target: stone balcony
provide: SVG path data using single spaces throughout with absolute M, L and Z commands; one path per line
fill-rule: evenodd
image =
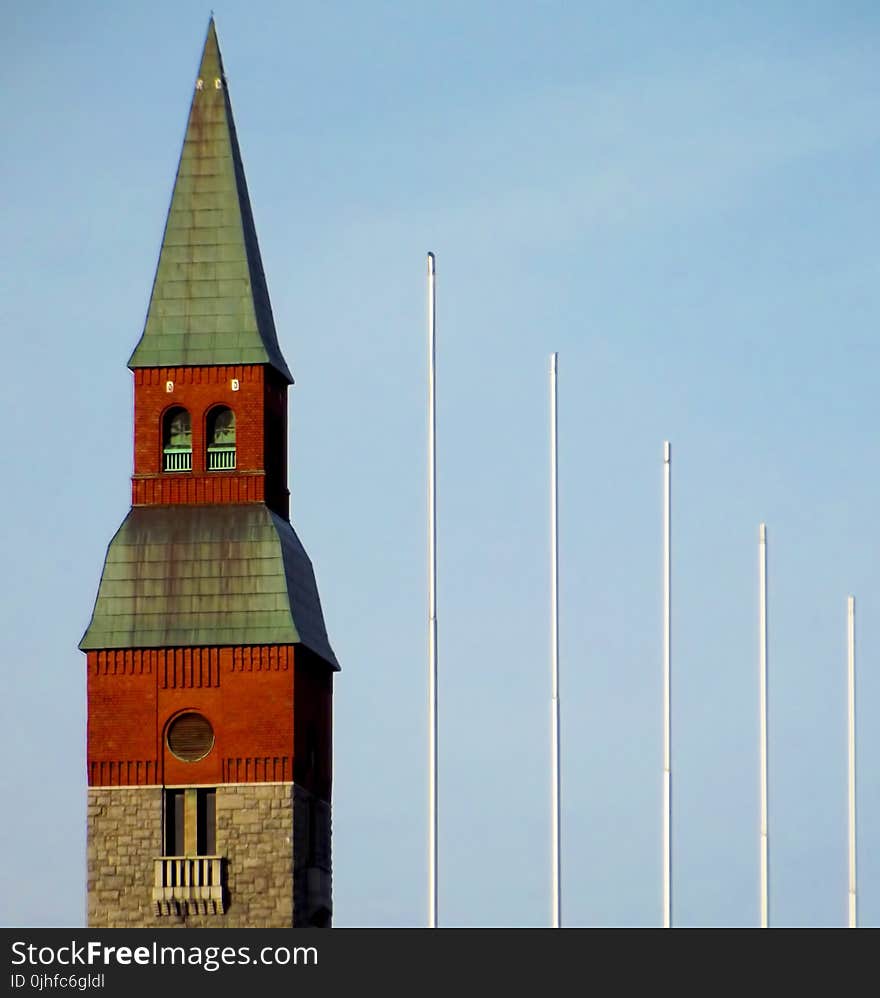
M 222 856 L 166 856 L 154 859 L 154 883 L 152 897 L 156 915 L 198 915 L 223 914 L 225 907 L 225 863 Z

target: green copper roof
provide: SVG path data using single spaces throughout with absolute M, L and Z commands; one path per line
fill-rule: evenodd
M 293 381 L 278 344 L 213 18 L 209 25 L 167 221 L 144 331 L 129 361 L 129 368 L 231 364 L 268 364 L 289 382 Z
M 329 643 L 311 562 L 290 524 L 261 504 L 204 506 L 136 507 L 131 510 L 109 545 L 92 619 L 79 646 L 81 650 L 200 646 L 221 646 L 302 643 L 336 669 L 340 669 Z

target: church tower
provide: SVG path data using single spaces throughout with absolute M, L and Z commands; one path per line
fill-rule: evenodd
M 94 927 L 279 927 L 331 924 L 331 799 L 332 679 L 339 666 L 329 643 L 311 562 L 289 521 L 287 478 L 287 390 L 293 380 L 277 340 L 213 18 L 204 46 L 143 334 L 127 364 L 134 374 L 134 453 L 131 509 L 109 544 L 91 621 L 79 647 L 86 653 L 88 680 L 88 922 Z

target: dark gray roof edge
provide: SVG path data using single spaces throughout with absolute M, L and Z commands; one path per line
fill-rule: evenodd
M 291 614 L 301 643 L 326 662 L 335 671 L 342 671 L 329 641 L 312 563 L 291 523 L 273 511 L 268 510 L 279 538 L 287 582 Z M 301 604 L 298 589 L 303 589 L 309 605 Z

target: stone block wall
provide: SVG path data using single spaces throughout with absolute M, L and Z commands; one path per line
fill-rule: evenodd
M 163 855 L 163 790 L 156 787 L 90 787 L 88 794 L 88 918 L 90 927 L 236 927 L 273 928 L 312 924 L 328 925 L 332 908 L 330 872 L 330 805 L 291 783 L 218 785 L 216 792 L 216 849 L 225 859 L 227 902 L 223 915 L 157 915 L 152 899 L 155 859 Z
M 88 792 L 87 817 L 87 863 L 88 925 L 94 927 L 143 927 L 154 923 L 150 917 L 154 859 L 162 854 L 162 821 L 163 797 L 161 788 L 149 787 L 90 788 Z

